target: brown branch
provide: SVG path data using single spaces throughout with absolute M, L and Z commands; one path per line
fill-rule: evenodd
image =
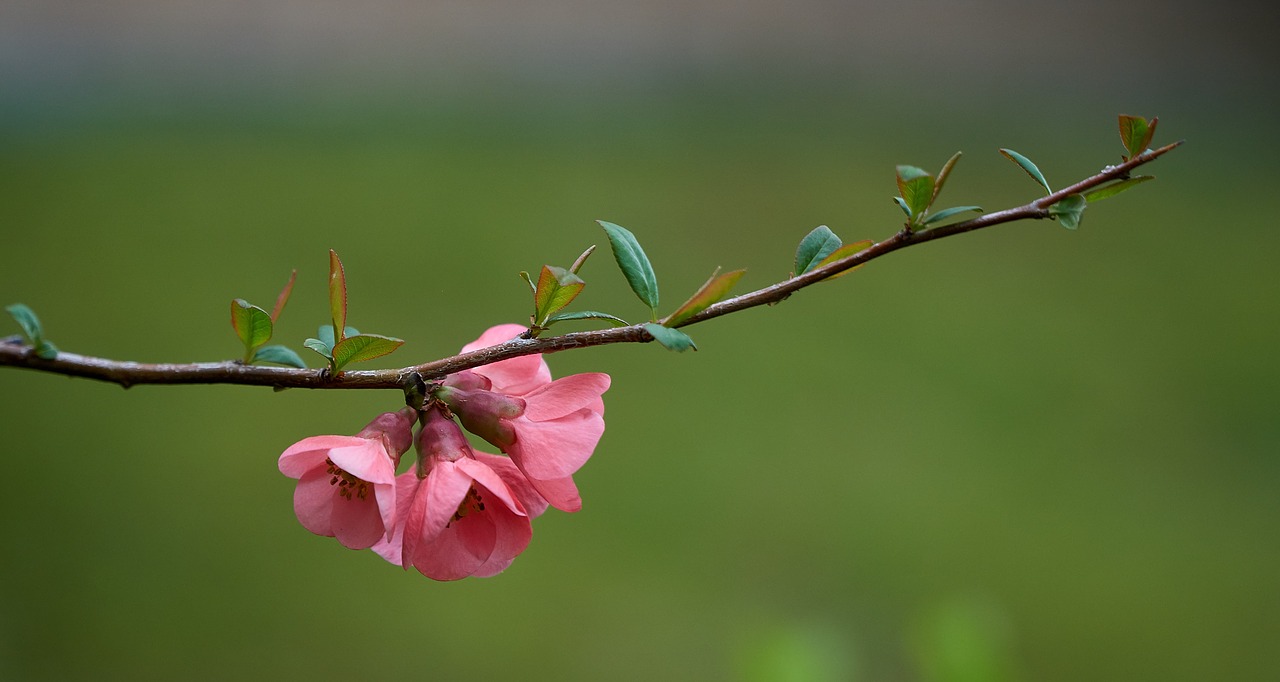
M 152 364 L 113 360 L 62 352 L 52 359 L 39 358 L 31 347 L 9 339 L 0 341 L 0 365 L 117 383 L 124 387 L 140 384 L 237 384 L 293 388 L 336 389 L 405 389 L 412 386 L 414 375 L 428 382 L 452 373 L 519 356 L 618 343 L 645 343 L 654 339 L 640 324 L 610 329 L 570 333 L 553 337 L 530 339 L 519 338 L 491 347 L 401 369 L 373 370 L 347 370 L 332 376 L 329 371 L 246 365 L 237 361 L 177 364 L 172 363 Z M 782 301 L 798 290 L 902 248 L 1000 224 L 1029 219 L 1049 218 L 1049 207 L 1068 196 L 1083 193 L 1112 181 L 1128 177 L 1131 171 L 1177 148 L 1181 141 L 1136 156 L 1056 192 L 1019 207 L 982 215 L 973 219 L 920 231 L 902 230 L 890 238 L 840 260 L 764 288 L 716 303 L 677 326 L 688 326 L 745 309 Z

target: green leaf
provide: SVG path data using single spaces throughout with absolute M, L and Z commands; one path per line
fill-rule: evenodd
M 900 194 L 906 205 L 910 210 L 910 216 L 917 217 L 928 209 L 934 195 L 935 181 L 933 177 L 918 167 L 901 165 L 897 167 L 897 183 Z
M 20 326 L 33 347 L 38 347 L 43 339 L 42 327 L 37 316 L 31 308 L 21 303 L 16 303 L 6 307 L 6 310 Z
M 958 207 L 953 207 L 941 210 L 931 215 L 923 221 L 923 225 L 928 225 L 942 221 L 957 214 L 965 212 L 972 211 L 981 213 L 983 209 L 977 206 L 962 206 Z
M 1153 117 L 1149 124 L 1146 118 L 1126 115 L 1120 115 L 1118 119 L 1120 135 L 1128 154 L 1129 159 L 1142 153 L 1150 146 L 1158 121 L 1158 117 Z
M 271 314 L 271 319 L 274 323 L 278 319 L 284 308 L 291 294 L 296 280 L 297 270 L 294 268 L 288 281 L 277 298 L 275 305 Z
M 1083 212 L 1087 206 L 1087 201 L 1085 197 L 1079 194 L 1072 194 L 1049 207 L 1050 215 L 1058 220 L 1061 225 L 1068 229 L 1076 229 L 1079 225 Z
M 542 269 L 535 292 L 535 324 L 541 326 L 549 316 L 561 310 L 574 300 L 584 287 L 586 283 L 576 275 L 564 269 L 555 266 L 545 265 Z
M 303 341 L 304 347 L 312 350 L 328 360 L 332 363 L 332 345 L 321 339 L 309 338 Z
M 851 256 L 868 248 L 875 243 L 871 240 L 861 240 L 843 246 L 830 254 L 814 267 L 822 267 L 841 259 Z M 862 267 L 866 263 L 863 263 L 825 278 L 821 281 L 832 281 Z
M 675 329 L 651 322 L 643 325 L 653 338 L 669 350 L 680 352 L 691 349 L 697 351 L 696 346 L 691 338 L 685 333 Z
M 745 268 L 721 274 L 718 267 L 710 277 L 690 298 L 668 317 L 664 324 L 669 327 L 677 326 L 725 297 L 745 272 Z
M 903 211 L 907 215 L 908 219 L 912 217 L 911 211 L 906 202 L 900 197 L 894 196 L 893 200 Z
M 934 185 L 933 194 L 931 201 L 935 200 L 940 193 L 942 188 L 962 154 L 959 150 L 951 156 L 938 174 Z
M 42 339 L 35 347 L 35 354 L 42 359 L 50 360 L 55 359 L 59 351 L 57 347 L 51 342 Z
M 329 297 L 331 316 L 334 330 L 344 330 L 347 313 L 347 291 L 344 267 L 335 251 L 331 249 L 330 256 Z M 344 335 L 340 335 L 337 341 L 341 341 Z
M 1154 180 L 1154 176 L 1134 176 L 1120 181 L 1097 188 L 1084 194 L 1084 198 L 1089 202 L 1094 202 L 1114 196 L 1131 188 L 1150 180 Z
M 231 306 L 231 323 L 246 350 L 246 359 L 250 357 L 253 350 L 261 346 L 271 338 L 273 331 L 272 317 L 264 310 L 241 299 L 233 299 Z
M 308 367 L 296 352 L 285 346 L 276 344 L 263 347 L 257 350 L 252 359 L 252 363 L 266 362 L 303 369 Z
M 386 355 L 394 351 L 405 342 L 400 339 L 372 334 L 364 334 L 346 337 L 333 348 L 333 357 L 335 370 L 340 370 L 348 364 L 372 359 Z
M 629 324 L 626 321 L 618 317 L 600 312 L 592 311 L 579 311 L 575 312 L 570 312 L 558 313 L 549 317 L 544 326 L 549 326 L 557 322 L 565 321 L 591 319 L 600 319 L 612 322 L 612 326 L 625 326 Z
M 821 225 L 814 229 L 804 237 L 799 244 L 795 255 L 794 272 L 796 276 L 802 275 L 815 267 L 816 263 L 822 260 L 841 246 L 842 242 L 827 226 Z
M 1000 153 L 1021 167 L 1024 171 L 1041 185 L 1045 189 L 1047 194 L 1053 194 L 1049 186 L 1043 175 L 1035 164 L 1026 157 L 1010 149 L 1000 148 Z
M 318 328 L 317 338 L 330 349 L 336 344 L 335 334 L 331 325 L 320 325 Z M 354 327 L 348 326 L 344 328 L 344 337 L 359 335 L 360 332 Z
M 659 294 L 656 276 L 646 255 L 633 234 L 620 226 L 600 219 L 598 223 L 606 231 L 616 260 L 633 292 L 650 308 L 651 315 L 656 317 L 656 309 L 659 303 Z

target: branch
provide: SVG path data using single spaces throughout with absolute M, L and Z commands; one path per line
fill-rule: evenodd
M 645 343 L 655 340 L 640 324 L 610 329 L 579 332 L 544 338 L 518 338 L 499 345 L 414 366 L 383 370 L 346 370 L 335 375 L 324 369 L 318 370 L 248 365 L 238 361 L 176 364 L 172 363 L 151 364 L 107 359 L 62 352 L 51 359 L 41 358 L 17 336 L 0 340 L 0 365 L 116 383 L 126 388 L 140 384 L 236 384 L 292 388 L 335 389 L 408 389 L 418 380 L 431 381 L 456 372 L 520 356 L 619 343 Z M 1149 150 L 1054 193 L 1018 207 L 982 215 L 974 219 L 920 231 L 904 228 L 892 237 L 845 258 L 769 286 L 716 303 L 675 326 L 684 327 L 749 308 L 780 302 L 799 290 L 897 250 L 917 244 L 1014 221 L 1049 218 L 1049 207 L 1069 196 L 1085 192 L 1111 181 L 1127 178 L 1131 171 L 1164 155 L 1183 143 L 1177 142 L 1153 150 Z

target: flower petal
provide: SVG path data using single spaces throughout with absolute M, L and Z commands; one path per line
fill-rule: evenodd
M 493 550 L 497 534 L 493 521 L 484 514 L 471 514 L 454 522 L 431 542 L 419 545 L 412 557 L 412 565 L 429 578 L 437 580 L 455 580 L 471 576 L 479 568 L 485 564 Z
M 571 513 L 579 511 L 582 507 L 582 502 L 576 485 L 571 477 L 541 480 L 535 479 L 528 479 L 530 484 L 548 504 L 562 511 Z
M 474 570 L 472 575 L 478 577 L 487 577 L 495 575 L 506 569 L 520 553 L 526 549 L 531 539 L 532 533 L 531 525 L 527 517 L 515 514 L 510 510 L 500 506 L 491 511 L 486 507 L 485 515 L 490 516 L 495 533 L 489 555 L 485 562 Z
M 492 390 L 512 395 L 521 395 L 551 382 L 551 372 L 539 353 L 500 361 L 470 370 L 490 380 L 493 384 Z M 475 341 L 463 347 L 462 352 L 468 352 L 501 344 L 514 339 L 526 331 L 526 327 L 515 324 L 503 324 L 490 328 Z
M 529 518 L 535 518 L 544 513 L 548 506 L 548 502 L 536 489 L 510 458 L 478 451 L 474 451 L 475 458 L 495 471 L 514 495 Z
M 290 446 L 278 458 L 278 468 L 284 475 L 297 479 L 311 469 L 322 464 L 329 455 L 329 449 L 357 446 L 367 441 L 354 436 L 323 435 L 305 438 Z
M 387 534 L 376 500 L 371 496 L 363 500 L 353 495 L 351 500 L 335 494 L 332 499 L 331 519 L 333 534 L 344 546 L 353 549 L 365 549 L 372 546 Z
M 564 377 L 531 392 L 525 397 L 526 405 L 524 417 L 534 421 L 547 421 L 587 408 L 598 413 L 603 413 L 603 403 L 600 396 L 610 387 L 611 380 L 608 374 L 600 373 L 584 373 Z
M 394 525 L 385 537 L 371 547 L 374 552 L 392 564 L 403 567 L 407 569 L 408 564 L 402 561 L 403 556 L 402 551 L 405 528 L 410 506 L 413 502 L 421 482 L 412 471 L 397 476 L 396 483 L 396 498 L 395 521 Z
M 381 440 L 372 440 L 361 439 L 358 445 L 334 448 L 329 451 L 328 458 L 338 467 L 358 478 L 372 483 L 393 484 L 395 479 L 394 465 Z
M 498 473 L 488 465 L 475 459 L 463 459 L 456 462 L 458 468 L 466 473 L 477 483 L 499 499 L 509 510 L 521 516 L 526 515 L 523 507 Z
M 309 531 L 318 535 L 330 537 L 334 535 L 331 520 L 333 499 L 335 495 L 334 486 L 330 483 L 331 475 L 321 468 L 316 468 L 302 475 L 294 491 L 294 503 L 295 513 L 300 523 Z
M 576 412 L 548 421 L 532 421 L 522 418 L 517 418 L 511 422 L 516 431 L 516 442 L 509 448 L 508 452 L 522 471 L 531 479 L 557 479 L 571 476 L 588 460 L 603 433 L 605 425 L 602 417 L 588 408 L 582 408 Z

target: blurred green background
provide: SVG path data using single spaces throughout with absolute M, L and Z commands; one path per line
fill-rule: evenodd
M 852 240 L 892 235 L 902 216 L 891 201 L 895 163 L 937 169 L 957 148 L 966 152 L 941 202 L 998 209 L 1034 199 L 1037 187 L 994 151 L 1009 146 L 1033 158 L 1058 187 L 1119 159 L 1115 114 L 1160 115 L 1157 143 L 1186 138 L 1188 145 L 1150 167 L 1160 181 L 1089 209 L 1079 232 L 1040 222 L 1011 225 L 913 248 L 785 301 L 690 328 L 702 351 L 675 356 L 654 345 L 602 347 L 548 357 L 555 375 L 600 370 L 612 374 L 606 437 L 579 476 L 585 510 L 539 518 L 531 548 L 499 577 L 438 584 L 304 531 L 291 513 L 292 481 L 276 472 L 277 453 L 305 435 L 353 432 L 401 398 L 391 393 L 111 385 L 1 368 L 0 679 L 347 679 L 364 677 L 659 680 L 1266 680 L 1280 667 L 1280 477 L 1279 240 L 1270 203 L 1275 171 L 1274 8 L 1246 7 L 1230 15 L 1191 3 L 1152 8 L 998 2 L 886 5 L 808 0 L 784 8 L 763 3 L 369 3 L 233 3 L 11 3 L 0 13 L 0 302 L 32 305 L 62 350 L 139 361 L 218 360 L 240 354 L 226 311 L 236 296 L 268 307 L 294 266 L 300 277 L 275 339 L 297 348 L 325 319 L 326 248 L 346 261 L 353 326 L 408 339 L 386 368 L 446 356 L 491 324 L 526 320 L 531 302 L 516 272 L 569 261 L 604 236 L 591 220 L 603 217 L 634 230 L 657 268 L 665 307 L 675 306 L 717 266 L 748 268 L 743 291 L 786 277 L 797 240 L 819 223 Z M 587 263 L 582 307 L 643 317 L 605 250 Z

